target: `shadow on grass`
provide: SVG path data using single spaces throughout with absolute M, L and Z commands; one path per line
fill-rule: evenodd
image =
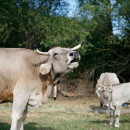
M 1 123 L 0 121 L 0 130 L 9 130 L 11 126 L 10 124 L 6 123 Z
M 34 122 L 29 123 L 24 125 L 24 130 L 56 130 L 50 127 L 38 127 L 34 126 L 39 124 L 38 123 Z M 0 130 L 9 130 L 11 126 L 10 124 L 6 123 L 0 123 Z
M 92 120 L 89 122 L 98 124 L 105 123 L 109 123 L 109 121 L 107 120 Z
M 99 106 L 92 105 L 88 106 L 92 109 L 103 109 Z
M 101 114 L 102 114 L 109 111 L 108 109 L 98 106 L 91 105 L 89 106 L 93 112 L 97 112 Z
M 130 123 L 130 120 L 121 120 L 118 122 L 123 123 Z
M 102 123 L 106 123 L 109 124 L 110 121 L 108 120 L 92 120 L 89 122 L 98 124 Z M 130 121 L 128 120 L 121 120 L 118 122 L 123 123 L 130 123 Z
M 100 110 L 107 111 L 109 109 L 107 108 L 106 108 L 98 106 L 90 105 L 89 107 L 93 110 Z

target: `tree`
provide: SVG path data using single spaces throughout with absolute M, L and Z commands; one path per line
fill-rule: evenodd
M 55 16 L 55 18 L 61 14 L 56 11 L 60 10 L 61 12 L 61 8 L 64 6 L 66 6 L 66 3 L 59 0 L 19 0 L 17 1 L 13 0 L 9 0 L 11 1 L 5 0 L 7 1 L 1 1 L 0 6 L 0 13 L 1 11 L 0 18 L 0 36 L 1 34 L 0 43 L 1 47 L 21 47 L 32 48 L 33 44 L 42 44 L 42 41 L 47 38 L 45 36 L 47 29 L 48 31 L 48 21 L 50 21 L 52 16 Z
M 73 74 L 70 74 L 71 78 L 78 78 L 83 75 L 90 76 L 95 82 L 99 75 L 103 72 L 109 71 L 117 73 L 122 81 L 124 82 L 129 80 L 130 70 L 129 64 L 130 62 L 130 44 L 129 15 L 129 0 L 79 0 L 79 14 L 72 18 L 67 18 L 67 3 L 63 1 L 59 0 L 5 0 L 0 1 L 0 47 L 21 47 L 33 49 L 33 45 L 37 45 L 38 48 L 43 51 L 47 51 L 51 48 L 56 46 L 67 47 L 72 47 L 81 42 L 82 41 L 86 41 L 86 44 L 79 50 L 82 58 L 80 64 L 79 68 L 75 70 Z M 115 34 L 115 32 L 120 32 L 119 34 Z
M 129 22 L 128 7 L 126 6 L 127 0 L 122 1 L 110 0 L 84 0 L 83 4 L 80 5 L 80 13 L 79 15 L 81 20 L 85 23 L 86 23 L 86 31 L 89 32 L 86 36 L 86 41 L 90 44 L 89 48 L 86 48 L 86 54 L 84 53 L 82 64 L 86 64 L 84 66 L 86 65 L 86 69 L 82 71 L 85 72 L 89 71 L 90 75 L 96 78 L 97 77 L 103 72 L 110 71 L 108 72 L 113 72 L 117 73 L 120 78 L 122 82 L 124 82 L 130 80 L 126 77 L 129 77 L 130 71 L 129 64 L 130 60 L 129 51 L 130 53 L 130 48 L 128 44 L 129 42 L 129 37 L 128 39 L 129 31 L 128 24 Z M 122 18 L 122 23 L 120 22 L 121 27 L 124 24 L 124 28 L 125 29 L 121 28 L 120 32 L 126 29 L 127 30 L 125 34 L 117 35 L 113 33 L 116 28 L 117 24 L 114 24 L 114 21 L 118 22 L 117 21 Z M 125 25 L 125 21 L 127 21 L 127 25 Z

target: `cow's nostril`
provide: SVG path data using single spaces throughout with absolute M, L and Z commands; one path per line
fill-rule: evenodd
M 74 56 L 74 53 L 72 52 L 68 55 L 70 56 Z
M 104 108 L 108 108 L 108 105 L 103 105 Z

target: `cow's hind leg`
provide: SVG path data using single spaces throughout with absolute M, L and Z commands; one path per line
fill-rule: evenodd
M 114 114 L 115 110 L 111 109 L 110 110 L 110 125 L 113 125 L 114 121 Z
M 11 130 L 19 130 L 20 128 L 19 126 L 18 128 L 18 123 L 19 123 L 21 119 L 22 121 L 23 114 L 25 111 L 26 106 L 28 101 L 29 95 L 27 93 L 23 93 L 22 92 L 14 94 L 14 97 L 12 111 L 12 117 Z M 22 123 L 21 124 L 22 126 Z

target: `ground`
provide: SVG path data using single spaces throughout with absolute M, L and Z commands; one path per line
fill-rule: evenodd
M 27 117 L 25 121 L 25 125 L 24 126 L 25 130 L 112 130 L 117 129 L 112 126 L 109 126 L 109 113 L 108 111 L 101 114 L 101 110 L 99 106 L 99 103 L 96 97 L 83 97 L 85 98 L 75 99 L 65 98 L 60 99 L 60 98 L 55 101 L 51 99 L 49 99 L 48 103 L 44 104 L 41 108 L 35 109 L 29 108 L 29 111 Z M 8 130 L 10 129 L 11 117 L 11 108 L 4 105 L 0 105 L 0 130 Z M 120 119 L 120 128 L 117 130 L 129 130 L 130 128 L 130 107 L 123 107 L 122 113 Z

